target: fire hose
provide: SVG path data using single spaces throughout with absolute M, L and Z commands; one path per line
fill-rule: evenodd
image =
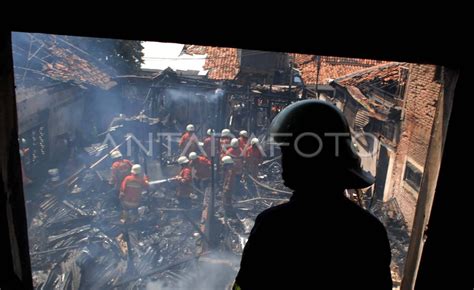
M 274 188 L 271 187 L 258 181 L 254 178 L 252 176 L 248 175 L 248 176 L 255 184 L 268 190 L 277 192 L 287 194 L 293 194 L 293 192 L 282 190 Z
M 150 185 L 156 185 L 165 183 L 173 181 L 178 179 L 176 178 L 178 177 L 174 177 L 170 178 L 158 180 L 150 181 L 147 183 Z

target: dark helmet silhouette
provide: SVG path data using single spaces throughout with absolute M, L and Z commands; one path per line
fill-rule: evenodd
M 302 171 L 305 166 L 316 172 L 332 172 L 327 174 L 337 175 L 338 180 L 342 182 L 345 188 L 364 188 L 374 184 L 374 179 L 372 175 L 361 168 L 361 160 L 355 150 L 347 120 L 339 109 L 331 103 L 317 100 L 304 100 L 291 104 L 279 113 L 272 122 L 270 130 L 273 138 L 281 147 L 283 154 L 291 155 L 291 159 L 294 165 L 292 169 Z M 312 170 L 305 170 L 306 175 L 310 176 Z

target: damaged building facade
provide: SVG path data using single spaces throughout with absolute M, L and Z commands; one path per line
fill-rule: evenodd
M 102 66 L 99 62 L 90 60 L 88 54 L 68 42 L 66 38 L 52 36 L 32 34 L 14 34 L 14 48 L 15 74 L 19 123 L 19 134 L 21 146 L 29 149 L 23 157 L 24 168 L 26 175 L 35 175 L 35 172 L 44 172 L 46 163 L 61 163 L 71 156 L 71 144 L 81 144 L 92 132 L 100 130 L 92 122 L 97 119 L 96 124 L 104 124 L 104 119 L 111 117 L 105 112 L 97 113 L 90 109 L 96 106 L 95 98 L 99 95 L 106 99 L 105 103 L 114 104 L 112 89 L 118 84 L 111 79 L 106 67 Z M 89 126 L 83 124 L 85 120 L 90 120 Z
M 431 130 L 434 120 L 437 100 L 442 87 L 440 82 L 441 66 L 414 64 L 362 59 L 349 59 L 341 57 L 319 56 L 299 54 L 288 54 L 288 63 L 293 69 L 293 77 L 299 78 L 304 85 L 305 97 L 315 97 L 332 102 L 343 111 L 355 133 L 372 133 L 378 140 L 359 138 L 359 144 L 367 151 L 376 154 L 367 166 L 370 171 L 377 175 L 377 181 L 372 190 L 370 204 L 389 202 L 393 203 L 393 207 L 401 214 L 407 228 L 411 231 L 414 215 L 415 207 L 430 138 Z M 241 52 L 237 49 L 229 48 L 206 47 L 192 45 L 184 48 L 190 54 L 207 55 L 205 68 L 209 70 L 208 78 L 234 80 L 239 74 Z
M 373 189 L 372 205 L 378 202 L 394 202 L 410 231 L 413 223 L 417 198 L 420 187 L 436 109 L 436 103 L 441 92 L 441 87 L 439 77 L 441 68 L 431 65 L 400 63 L 389 63 L 370 68 L 336 79 L 330 83 L 337 89 L 335 101 L 341 103 L 344 112 L 355 133 L 369 132 L 377 138 L 377 142 L 370 138 L 359 138 L 359 144 L 364 147 L 370 152 L 376 152 L 376 156 L 373 160 L 376 174 L 376 182 Z

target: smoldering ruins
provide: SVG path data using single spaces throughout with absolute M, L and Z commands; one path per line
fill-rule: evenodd
M 429 65 L 317 56 L 186 45 L 182 46 L 181 55 L 203 55 L 203 72 L 170 68 L 155 70 L 124 68 L 109 61 L 112 42 L 51 35 L 15 33 L 13 39 L 14 62 L 21 153 L 28 219 L 31 263 L 34 285 L 37 289 L 229 289 L 239 267 L 240 257 L 256 216 L 265 209 L 287 201 L 292 194 L 282 183 L 279 151 L 269 136 L 268 127 L 274 116 L 286 106 L 301 99 L 316 98 L 334 103 L 343 111 L 355 133 L 370 132 L 376 139 L 360 138 L 353 141 L 359 152 L 371 157 L 363 158 L 363 166 L 377 176 L 376 184 L 368 189 L 357 191 L 348 190 L 346 196 L 377 216 L 386 225 L 392 248 L 392 272 L 395 287 L 399 285 L 406 257 L 416 202 L 428 148 L 429 132 L 434 120 L 435 105 L 442 83 L 436 77 L 443 68 Z M 113 184 L 114 163 L 123 158 L 140 167 L 140 176 L 147 176 L 149 187 L 143 189 L 133 210 L 123 210 L 118 193 L 128 190 L 121 180 Z M 232 156 L 232 166 L 242 166 L 229 177 L 223 157 Z M 122 41 L 119 47 L 138 47 L 140 42 Z M 243 153 L 236 157 L 227 147 Z M 206 171 L 196 165 L 201 158 Z M 255 149 L 255 155 L 244 153 Z

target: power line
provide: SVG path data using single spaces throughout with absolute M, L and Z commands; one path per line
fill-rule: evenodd
M 143 59 L 148 59 L 165 60 L 202 60 L 209 59 L 209 57 L 192 58 L 188 58 L 170 57 L 143 57 Z
M 145 59 L 155 59 L 160 60 L 158 59 L 169 60 L 192 60 L 211 59 L 216 59 L 227 58 L 232 57 L 227 55 L 228 56 L 215 56 L 197 57 L 193 58 L 187 57 L 181 58 L 183 57 L 142 57 Z M 272 53 L 269 51 L 259 51 L 251 53 L 246 53 L 245 56 L 253 56 L 268 53 Z M 238 49 L 236 48 L 235 48 L 236 50 Z M 236 55 L 235 55 L 236 57 L 238 56 Z

